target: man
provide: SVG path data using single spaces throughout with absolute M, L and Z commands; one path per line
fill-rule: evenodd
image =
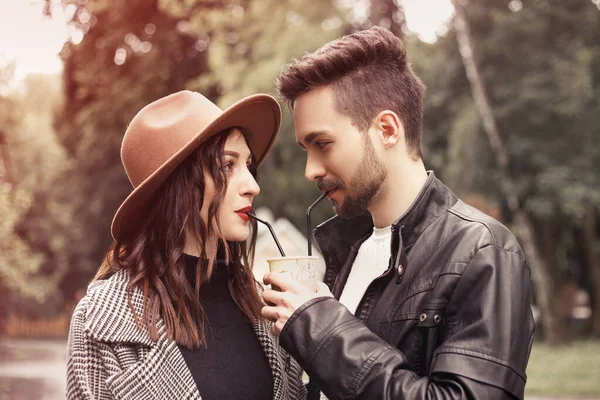
M 293 108 L 297 143 L 307 151 L 305 176 L 327 193 L 338 215 L 315 229 L 315 237 L 326 261 L 325 283 L 332 293 L 322 284 L 318 293 L 311 293 L 296 281 L 272 273 L 265 275 L 264 283 L 277 285 L 282 291 L 265 290 L 263 315 L 272 320 L 281 344 L 311 376 L 311 398 L 318 398 L 317 387 L 330 399 L 505 399 L 524 398 L 525 371 L 533 339 L 534 324 L 530 307 L 530 271 L 523 252 L 513 235 L 497 221 L 459 200 L 456 195 L 424 167 L 420 142 L 424 86 L 410 69 L 402 42 L 388 31 L 377 27 L 340 38 L 288 65 L 280 74 L 279 91 Z

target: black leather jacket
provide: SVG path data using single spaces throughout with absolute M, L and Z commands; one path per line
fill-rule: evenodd
M 282 330 L 279 343 L 308 371 L 312 385 L 316 385 L 331 399 L 503 399 L 524 398 L 525 372 L 533 340 L 534 325 L 530 304 L 530 271 L 523 252 L 513 235 L 500 223 L 463 202 L 430 172 L 428 180 L 411 207 L 392 227 L 392 254 L 387 271 L 369 285 L 354 316 L 335 299 L 322 297 L 307 302 L 294 313 Z M 318 227 L 314 233 L 326 261 L 325 281 L 336 298 L 340 296 L 361 243 L 371 234 L 373 225 L 370 215 L 347 220 L 335 217 Z M 319 393 L 312 390 L 312 399 Z

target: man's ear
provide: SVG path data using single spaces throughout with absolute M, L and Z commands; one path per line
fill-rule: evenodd
M 378 114 L 374 121 L 376 127 L 379 133 L 381 142 L 386 150 L 395 146 L 399 143 L 404 143 L 405 137 L 405 133 L 403 125 L 399 117 L 395 112 L 388 110 L 384 110 Z

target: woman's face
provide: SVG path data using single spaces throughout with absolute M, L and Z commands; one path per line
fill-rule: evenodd
M 225 142 L 224 149 L 223 165 L 221 167 L 228 178 L 225 196 L 218 209 L 219 227 L 225 240 L 239 242 L 245 241 L 250 233 L 248 212 L 251 211 L 253 198 L 260 193 L 260 188 L 250 170 L 252 162 L 252 156 L 244 137 L 239 131 L 234 131 Z M 215 183 L 205 170 L 205 190 L 201 215 L 204 221 L 208 221 L 208 209 L 215 194 Z

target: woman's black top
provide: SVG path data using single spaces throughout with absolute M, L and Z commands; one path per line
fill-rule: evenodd
M 207 348 L 191 349 L 180 346 L 180 350 L 197 386 L 203 400 L 273 399 L 273 381 L 271 367 L 252 326 L 235 303 L 228 289 L 229 266 L 220 260 L 217 264 L 210 281 L 201 285 L 200 302 L 205 312 L 205 332 L 207 343 Z M 189 270 L 194 271 L 198 258 L 184 254 Z

